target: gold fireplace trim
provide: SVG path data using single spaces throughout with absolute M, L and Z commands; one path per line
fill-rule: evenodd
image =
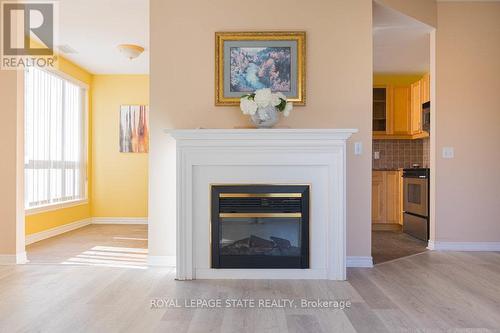
M 303 217 L 301 213 L 220 213 L 219 216 L 221 218 L 299 218 Z
M 219 196 L 221 198 L 254 198 L 252 197 L 259 198 L 300 198 L 302 197 L 302 193 L 220 193 Z

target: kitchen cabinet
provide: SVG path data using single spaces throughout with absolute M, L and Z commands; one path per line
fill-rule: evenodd
M 396 170 L 398 171 L 386 171 L 385 184 L 387 205 L 386 203 L 386 223 L 395 223 L 402 224 L 403 194 L 402 171 Z
M 373 120 L 373 139 L 416 139 L 428 137 L 428 133 L 422 130 L 422 101 L 428 98 L 429 92 L 429 81 L 428 76 L 410 85 L 396 86 L 389 85 L 381 87 L 374 87 Z
M 421 104 L 423 104 L 427 102 L 430 102 L 430 76 L 427 72 L 420 81 L 421 83 Z
M 385 217 L 385 190 L 383 178 L 383 171 L 374 171 L 372 175 L 372 223 L 384 223 Z
M 391 130 L 390 127 L 389 114 L 392 110 L 391 105 L 392 95 L 392 91 L 390 87 L 386 86 L 377 86 L 373 88 L 373 133 L 384 134 Z
M 372 223 L 381 224 L 402 224 L 403 196 L 402 170 L 380 171 L 375 170 L 372 174 Z
M 401 87 L 394 87 L 393 93 L 394 97 L 393 103 L 394 107 L 393 116 L 393 132 L 388 134 L 401 135 L 406 135 L 410 134 L 411 99 L 411 88 L 408 86 L 403 86 Z
M 421 90 L 421 81 L 417 81 L 411 85 L 411 99 L 410 122 L 410 127 L 409 134 L 417 134 L 422 132 L 422 113 Z

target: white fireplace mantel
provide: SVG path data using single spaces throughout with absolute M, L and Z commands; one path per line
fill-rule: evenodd
M 313 279 L 345 280 L 346 275 L 346 141 L 357 129 L 182 129 L 165 131 L 176 140 L 176 175 L 177 279 L 182 280 L 189 280 L 198 278 Z M 210 217 L 209 213 L 210 197 L 209 189 L 211 184 L 311 184 L 310 253 L 310 269 L 212 269 L 210 263 Z

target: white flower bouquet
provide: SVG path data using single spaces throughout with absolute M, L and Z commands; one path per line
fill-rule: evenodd
M 240 107 L 243 113 L 243 114 L 252 116 L 256 114 L 259 109 L 265 109 L 271 107 L 275 108 L 277 111 L 282 112 L 285 117 L 289 116 L 289 115 L 293 108 L 293 102 L 288 102 L 286 97 L 282 92 L 272 93 L 271 89 L 267 88 L 263 88 L 255 91 L 254 93 L 243 95 L 240 100 Z

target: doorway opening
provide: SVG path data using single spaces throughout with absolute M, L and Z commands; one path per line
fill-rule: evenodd
M 426 251 L 430 232 L 430 114 L 431 95 L 430 91 L 431 73 L 431 34 L 434 28 L 374 1 L 373 6 L 373 151 L 372 162 L 372 255 L 375 265 Z

